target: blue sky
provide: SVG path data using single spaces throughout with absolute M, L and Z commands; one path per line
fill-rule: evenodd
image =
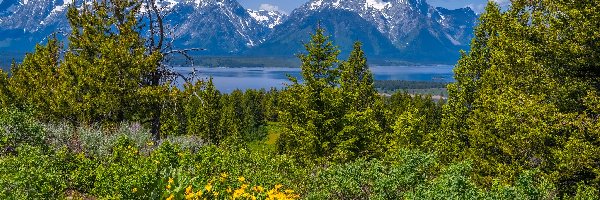
M 245 7 L 251 9 L 276 10 L 283 11 L 289 14 L 293 9 L 298 7 L 309 0 L 237 0 Z M 474 9 L 478 13 L 482 11 L 488 0 L 427 0 L 431 5 L 436 6 L 444 7 L 453 9 L 455 8 L 470 7 Z M 508 4 L 511 0 L 492 0 L 504 5 Z

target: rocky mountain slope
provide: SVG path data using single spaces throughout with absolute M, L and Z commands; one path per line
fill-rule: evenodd
M 312 0 L 292 12 L 289 16 L 275 11 L 253 10 L 245 9 L 235 0 L 164 0 L 159 2 L 166 15 L 165 19 L 174 48 L 207 48 L 200 54 L 207 55 L 234 56 L 277 56 L 290 57 L 303 50 L 302 43 L 309 40 L 309 35 L 318 25 L 323 26 L 345 53 L 350 48 L 353 41 L 358 40 L 363 41 L 368 56 L 379 59 L 404 60 L 415 62 L 447 63 L 457 61 L 459 49 L 467 49 L 472 36 L 472 31 L 477 21 L 477 15 L 469 8 L 451 10 L 433 7 L 424 0 Z M 59 37 L 68 34 L 69 28 L 65 15 L 69 5 L 81 6 L 82 0 L 3 0 L 0 4 L 0 56 L 14 52 L 31 51 L 36 43 L 42 42 L 51 34 L 57 32 Z

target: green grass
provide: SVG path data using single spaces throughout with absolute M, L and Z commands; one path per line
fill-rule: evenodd
M 276 149 L 276 144 L 281 134 L 281 127 L 278 122 L 268 122 L 267 127 L 267 133 L 266 137 L 261 140 L 255 141 L 248 144 L 249 149 L 253 151 L 275 151 Z

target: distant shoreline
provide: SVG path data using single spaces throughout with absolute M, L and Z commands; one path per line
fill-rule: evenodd
M 294 57 L 259 56 L 254 57 L 248 56 L 204 56 L 192 55 L 193 62 L 187 60 L 182 56 L 169 58 L 172 66 L 177 67 L 217 68 L 219 67 L 232 68 L 247 68 L 251 67 L 274 68 L 283 67 L 298 68 L 301 64 L 298 58 Z M 452 65 L 456 63 L 439 63 L 417 62 L 413 62 L 398 60 L 391 58 L 374 58 L 369 60 L 369 64 L 372 66 L 443 66 Z M 13 60 L 19 64 L 28 52 L 0 52 L 0 68 L 6 71 L 10 69 L 10 66 Z

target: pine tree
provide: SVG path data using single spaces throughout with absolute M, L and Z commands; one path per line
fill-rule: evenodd
M 363 50 L 361 49 L 362 45 L 360 42 L 356 42 L 350 55 L 347 61 L 343 62 L 340 66 L 340 70 L 341 74 L 340 79 L 340 85 L 346 99 L 348 108 L 352 110 L 361 111 L 366 108 L 375 106 L 375 102 L 378 97 L 377 91 L 374 87 L 373 75 L 370 70 Z
M 141 3 L 135 1 L 113 0 L 114 1 L 93 2 L 90 7 L 86 6 L 81 11 L 74 7 L 69 8 L 68 17 L 73 31 L 69 37 L 69 45 L 62 65 L 69 72 L 63 74 L 66 86 L 71 99 L 68 103 L 79 111 L 79 120 L 85 123 L 108 122 L 115 122 L 142 117 L 138 111 L 142 106 L 138 104 L 142 87 L 146 86 L 145 81 L 146 76 L 156 70 L 156 66 L 163 56 L 158 52 L 150 54 L 140 33 L 141 29 L 138 18 L 140 11 Z M 152 93 L 146 91 L 145 94 Z
M 389 130 L 383 110 L 383 104 L 374 87 L 373 77 L 368 67 L 366 58 L 361 48 L 361 44 L 357 42 L 347 61 L 342 63 L 338 66 L 337 56 L 340 52 L 324 34 L 324 30 L 319 28 L 311 38 L 311 42 L 305 45 L 308 54 L 298 56 L 302 62 L 302 76 L 305 81 L 301 84 L 292 78 L 293 85 L 289 86 L 282 94 L 279 119 L 285 130 L 278 142 L 280 152 L 288 153 L 307 160 L 317 158 L 343 162 L 361 157 L 373 157 L 385 151 L 385 139 L 384 131 Z
M 316 33 L 311 36 L 311 42 L 304 44 L 307 54 L 299 54 L 298 57 L 301 62 L 302 77 L 305 83 L 304 84 L 313 92 L 317 94 L 327 87 L 334 87 L 339 76 L 337 65 L 339 61 L 337 57 L 339 55 L 340 51 L 325 34 L 325 30 L 322 28 L 317 28 Z
M 243 144 L 242 132 L 244 128 L 248 124 L 243 124 L 244 112 L 242 107 L 242 103 L 243 93 L 239 90 L 234 90 L 231 94 L 227 95 L 223 95 L 221 99 L 221 103 L 223 106 L 220 112 L 219 131 L 219 140 L 220 140 L 218 144 L 222 144 L 228 147 L 236 147 L 239 145 Z
M 11 95 L 8 90 L 8 74 L 6 73 L 1 69 L 0 70 L 0 107 L 8 107 L 12 102 L 8 101 L 11 99 L 12 99 Z
M 9 89 L 14 96 L 15 102 L 21 106 L 31 107 L 38 112 L 38 118 L 51 121 L 68 121 L 74 124 L 87 124 L 98 123 L 106 125 L 114 125 L 126 120 L 143 122 L 151 125 L 154 138 L 158 140 L 160 136 L 155 128 L 160 128 L 160 114 L 169 102 L 169 86 L 165 84 L 156 84 L 156 75 L 164 72 L 158 68 L 164 54 L 153 46 L 149 47 L 141 34 L 142 28 L 140 16 L 141 1 L 113 0 L 112 1 L 92 2 L 79 8 L 73 6 L 69 8 L 67 15 L 72 31 L 68 39 L 67 49 L 63 49 L 56 39 L 50 38 L 47 44 L 38 46 L 34 53 L 27 55 L 23 63 L 13 67 L 12 76 L 9 80 Z
M 62 105 L 62 92 L 60 89 L 60 78 L 59 59 L 61 47 L 57 39 L 51 37 L 46 45 L 36 45 L 35 53 L 27 54 L 21 64 L 17 64 L 13 63 L 11 70 L 11 76 L 7 82 L 7 87 L 12 98 L 11 104 L 15 105 L 19 108 L 29 107 L 38 112 L 37 117 L 44 120 L 52 120 L 61 119 L 69 116 L 70 110 Z
M 340 112 L 341 102 L 339 91 L 336 87 L 339 76 L 337 67 L 339 50 L 324 34 L 324 29 L 318 28 L 315 34 L 311 35 L 311 41 L 304 45 L 308 54 L 297 55 L 301 61 L 302 77 L 304 81 L 301 85 L 294 77 L 289 79 L 294 83 L 285 90 L 282 94 L 281 103 L 280 122 L 284 126 L 284 130 L 278 142 L 279 152 L 290 153 L 302 158 L 324 157 L 332 154 L 332 149 L 336 146 L 332 143 L 334 137 L 340 129 L 340 124 L 339 120 L 343 114 Z
M 211 144 L 219 144 L 223 138 L 221 124 L 221 114 L 224 107 L 223 105 L 221 93 L 216 89 L 211 78 L 206 82 L 197 82 L 195 85 L 187 84 L 184 92 L 187 99 L 184 106 L 184 109 L 186 113 L 187 123 L 187 134 L 199 136 Z
M 270 90 L 265 93 L 265 97 L 263 98 L 263 102 L 262 104 L 266 121 L 270 121 L 273 122 L 278 121 L 278 115 L 280 91 L 279 91 L 275 88 L 271 88 Z
M 479 19 L 480 23 L 475 29 L 475 36 L 471 44 L 471 49 L 468 54 L 464 52 L 461 53 L 461 57 L 454 69 L 454 76 L 455 82 L 448 85 L 448 90 L 449 96 L 448 101 L 444 108 L 442 124 L 442 128 L 436 137 L 438 139 L 434 149 L 438 150 L 441 155 L 441 160 L 448 161 L 455 158 L 458 158 L 460 153 L 469 146 L 469 140 L 465 132 L 468 130 L 467 121 L 474 107 L 475 96 L 478 87 L 481 83 L 481 78 L 486 71 L 491 67 L 491 63 L 489 63 L 490 55 L 488 43 L 491 37 L 498 35 L 498 28 L 501 24 L 501 14 L 500 7 L 491 1 L 486 7 Z
M 575 194 L 577 184 L 583 184 L 597 188 L 600 182 L 598 169 L 600 161 L 598 146 L 600 139 L 597 110 L 598 105 L 597 69 L 599 57 L 596 41 L 599 29 L 598 22 L 597 2 L 591 1 L 566 2 L 562 1 L 513 1 L 510 9 L 501 14 L 496 4 L 490 4 L 483 15 L 470 52 L 461 59 L 455 70 L 457 82 L 449 87 L 449 103 L 445 110 L 444 123 L 445 129 L 437 137 L 439 152 L 446 158 L 469 159 L 474 161 L 477 182 L 490 185 L 492 181 L 513 182 L 516 176 L 526 170 L 539 169 L 558 186 L 559 196 Z
M 381 152 L 383 146 L 383 132 L 385 124 L 384 115 L 379 96 L 374 86 L 373 76 L 367 64 L 367 60 L 359 42 L 355 42 L 353 50 L 347 60 L 340 65 L 340 87 L 343 104 L 343 116 L 341 119 L 344 127 L 335 136 L 334 141 L 336 145 L 334 158 L 341 162 L 359 157 L 370 156 L 375 156 L 377 152 Z

